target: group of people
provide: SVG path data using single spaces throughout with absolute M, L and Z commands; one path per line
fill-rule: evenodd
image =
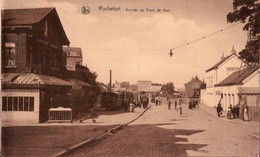
M 155 100 L 155 102 L 156 106 L 161 104 L 161 98 L 160 97 L 156 97 Z
M 191 109 L 198 107 L 199 107 L 198 102 L 199 101 L 196 101 L 192 100 L 194 101 L 190 100 L 189 103 L 189 104 L 188 108 Z
M 227 118 L 231 118 L 231 117 L 235 118 L 239 118 L 241 115 L 241 119 L 244 121 L 245 120 L 249 120 L 248 115 L 248 107 L 245 103 L 244 100 L 240 100 L 238 106 L 237 104 L 234 108 L 231 103 L 230 106 L 228 108 Z M 222 114 L 223 109 L 221 105 L 221 98 L 216 108 L 218 117 Z M 239 116 L 240 110 L 241 108 L 241 113 Z
M 177 109 L 177 113 L 178 111 L 181 116 L 182 114 L 182 108 L 181 103 L 179 100 L 179 104 L 177 108 L 177 101 L 174 101 L 175 109 L 176 111 Z M 171 103 L 172 105 L 170 98 L 168 101 L 168 108 L 170 111 L 171 107 Z

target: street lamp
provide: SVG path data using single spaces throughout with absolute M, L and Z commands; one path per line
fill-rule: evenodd
M 170 57 L 172 57 L 173 53 L 171 48 L 170 50 L 170 54 L 169 52 Z

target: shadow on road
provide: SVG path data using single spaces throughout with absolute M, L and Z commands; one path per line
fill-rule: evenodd
M 151 157 L 156 156 L 187 156 L 187 150 L 199 151 L 200 148 L 207 146 L 207 144 L 203 144 L 189 143 L 188 137 L 205 131 L 203 130 L 197 130 L 175 129 L 166 129 L 158 127 L 158 125 L 172 125 L 172 123 L 165 123 L 161 124 L 154 124 L 136 125 L 132 125 L 125 128 L 119 131 L 113 135 L 99 142 L 87 147 L 84 147 L 67 156 L 87 156 L 91 157 L 98 156 L 106 156 L 110 157 L 115 156 L 147 156 Z

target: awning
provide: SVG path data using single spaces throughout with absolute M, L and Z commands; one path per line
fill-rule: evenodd
M 68 82 L 62 79 L 56 77 L 44 75 L 29 73 L 3 73 L 1 76 L 2 85 L 28 85 L 38 87 L 40 87 L 40 85 L 49 85 L 66 86 L 70 86 L 72 85 Z
M 93 87 L 93 86 L 87 83 L 80 80 L 72 79 L 68 79 L 68 81 L 72 86 L 72 88 L 77 89 L 81 88 L 82 87 Z
M 260 95 L 260 88 L 258 87 L 239 87 L 238 90 L 238 92 L 239 90 L 238 95 Z

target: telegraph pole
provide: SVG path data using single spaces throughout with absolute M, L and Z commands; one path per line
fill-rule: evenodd
M 111 93 L 112 89 L 112 70 L 110 70 L 110 81 L 109 90 Z

